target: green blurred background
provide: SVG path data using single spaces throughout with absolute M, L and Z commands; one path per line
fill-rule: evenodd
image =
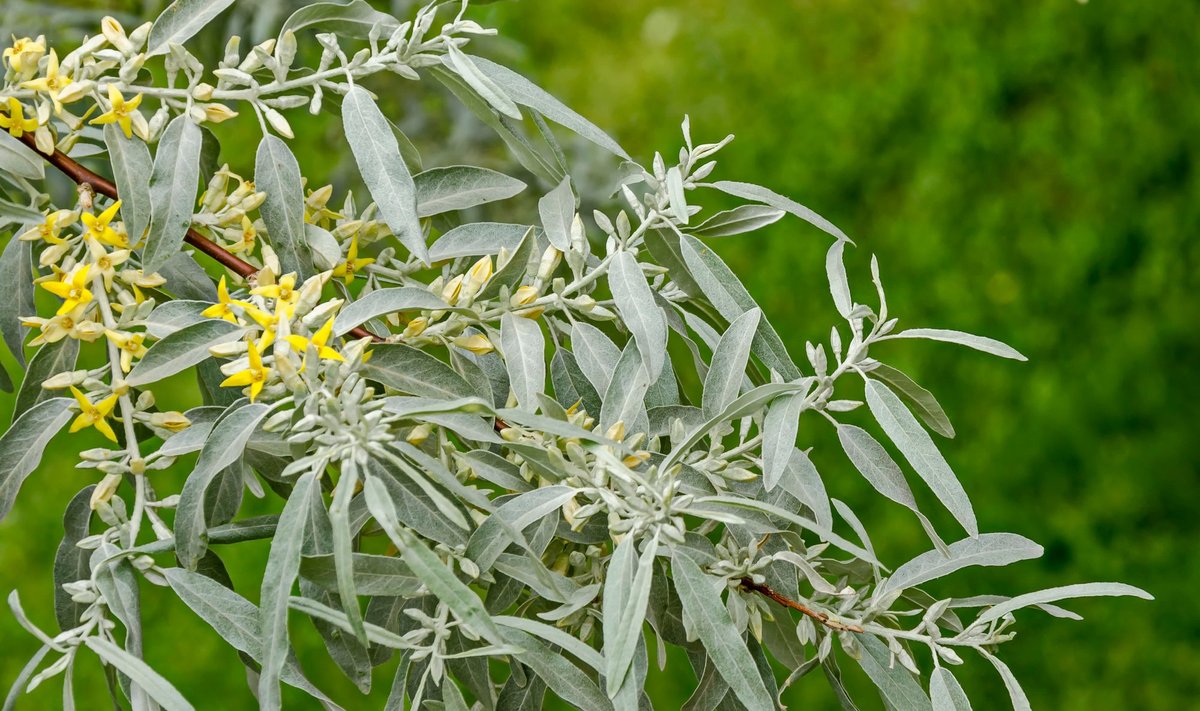
M 499 27 L 503 40 L 480 40 L 481 51 L 520 69 L 616 137 L 639 161 L 678 149 L 681 116 L 690 114 L 697 141 L 738 135 L 721 156 L 716 178 L 759 182 L 814 208 L 855 238 L 850 274 L 865 295 L 868 255 L 878 254 L 892 310 L 908 325 L 962 329 L 1006 340 L 1031 358 L 1020 365 L 937 344 L 907 343 L 880 354 L 938 394 L 959 435 L 942 447 L 976 503 L 982 528 L 1023 533 L 1046 546 L 1045 558 L 1001 571 L 957 576 L 937 587 L 946 594 L 1008 593 L 1089 580 L 1121 580 L 1147 588 L 1159 601 L 1098 600 L 1072 605 L 1087 618 L 1079 624 L 1026 613 L 1005 655 L 1037 709 L 1194 709 L 1200 689 L 1200 567 L 1196 563 L 1198 305 L 1200 66 L 1195 45 L 1200 7 L 1194 0 L 1016 0 L 1004 3 L 951 0 L 645 0 L 608 3 L 525 0 L 479 7 L 474 19 Z M 827 239 L 810 227 L 787 219 L 760 233 L 714 243 L 757 298 L 795 355 L 806 341 L 826 338 L 834 317 L 821 266 Z M 17 589 L 34 620 L 51 628 L 50 567 L 66 500 L 93 477 L 72 468 L 75 441 L 48 457 L 0 528 L 0 590 Z M 148 659 L 201 708 L 251 708 L 237 658 L 181 604 L 145 586 Z M 900 562 L 926 546 L 908 514 L 864 490 L 838 453 L 817 450 L 828 486 L 862 515 L 886 561 Z M 497 147 L 467 118 L 456 114 L 452 128 L 426 126 L 409 113 L 437 100 L 408 98 L 412 84 L 384 84 L 395 115 L 425 153 L 427 166 L 459 161 L 498 165 Z M 297 153 L 313 181 L 344 178 L 336 122 L 297 120 Z M 296 622 L 307 670 L 353 708 L 379 708 L 391 677 L 378 675 L 372 698 L 363 702 L 329 664 L 309 626 Z M 36 645 L 6 613 L 0 616 L 0 682 L 7 686 Z M 1007 706 L 1002 687 L 983 660 L 970 659 L 959 676 L 981 710 Z M 678 708 L 695 682 L 682 658 L 651 676 L 660 709 Z M 0 35 L 45 30 L 56 47 L 78 41 L 68 12 L 39 27 L 3 26 L 21 7 L 12 2 L 0 14 Z M 251 596 L 265 549 L 251 545 L 226 557 L 240 591 Z M 223 159 L 248 173 L 257 130 L 222 131 Z M 789 697 L 792 708 L 837 708 L 823 680 L 811 677 Z M 50 682 L 16 708 L 58 707 L 58 682 Z M 77 672 L 80 693 L 102 693 L 98 675 L 84 664 Z M 264 11 L 228 21 L 248 26 L 273 27 Z M 585 154 L 582 169 L 589 176 L 613 166 Z M 136 18 L 144 3 L 100 3 Z M 867 709 L 879 703 L 867 690 L 857 696 Z

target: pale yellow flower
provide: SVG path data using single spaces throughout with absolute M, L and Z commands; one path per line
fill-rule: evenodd
M 72 81 L 69 74 L 61 72 L 56 52 L 52 49 L 49 54 L 47 62 L 45 75 L 36 79 L 23 82 L 21 86 L 47 95 L 52 101 L 56 114 L 61 113 L 63 105 L 61 93 Z
M 85 264 L 75 268 L 71 274 L 62 280 L 42 282 L 41 285 L 45 290 L 65 300 L 57 312 L 58 316 L 73 311 L 78 307 L 92 301 L 93 297 L 92 293 L 88 288 L 88 283 L 90 264 Z
M 247 337 L 248 363 L 247 368 L 231 375 L 220 383 L 220 387 L 244 387 L 249 386 L 250 392 L 249 398 L 253 402 L 261 392 L 271 373 L 271 368 L 263 365 L 260 353 L 252 337 Z
M 38 127 L 38 122 L 36 118 L 25 119 L 23 105 L 15 97 L 9 97 L 7 102 L 8 110 L 7 115 L 0 115 L 0 128 L 7 129 L 10 135 L 19 139 L 25 133 L 35 131 Z
M 343 279 L 346 284 L 350 284 L 353 280 L 357 271 L 365 266 L 374 262 L 375 258 L 358 258 L 358 238 L 356 234 L 351 240 L 347 253 L 347 257 L 345 261 L 334 268 L 332 273 L 334 277 L 339 277 Z
M 322 327 L 309 338 L 294 334 L 288 336 L 284 339 L 297 351 L 302 354 L 306 352 L 309 345 L 315 346 L 319 359 L 344 361 L 343 356 L 327 344 L 331 338 L 334 320 L 331 316 Z
M 80 407 L 81 412 L 71 424 L 69 431 L 73 433 L 90 426 L 95 428 L 113 442 L 117 442 L 117 438 L 112 428 L 106 420 L 114 408 L 118 400 L 118 396 L 113 394 L 93 404 L 86 396 L 72 385 L 70 389 Z
M 138 122 L 139 134 L 144 134 L 146 130 L 146 121 L 137 110 L 143 97 L 140 93 L 133 98 L 127 101 L 114 83 L 108 83 L 110 110 L 91 120 L 90 125 L 115 123 L 120 127 L 126 138 L 132 138 L 132 122 Z

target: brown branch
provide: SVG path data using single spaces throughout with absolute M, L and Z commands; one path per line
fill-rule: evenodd
M 28 147 L 76 183 L 89 185 L 94 191 L 115 200 L 119 199 L 116 187 L 111 181 L 93 172 L 75 160 L 60 151 L 56 150 L 51 154 L 44 153 L 36 146 L 33 134 L 25 133 L 20 138 Z M 252 265 L 229 252 L 213 241 L 205 237 L 194 229 L 189 228 L 184 240 L 228 269 L 244 278 L 254 275 L 258 270 Z M 356 338 L 368 337 L 376 341 L 383 340 L 361 327 L 356 327 L 348 333 Z
M 813 609 L 794 601 L 765 584 L 755 583 L 750 577 L 743 577 L 740 583 L 743 588 L 760 594 L 783 606 L 801 613 L 834 630 L 847 631 L 858 633 L 864 632 L 863 628 L 857 625 L 841 622 L 832 618 L 829 614 Z

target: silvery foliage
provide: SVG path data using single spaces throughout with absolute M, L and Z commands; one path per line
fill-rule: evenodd
M 711 179 L 726 142 L 695 144 L 685 119 L 681 149 L 641 167 L 601 130 L 513 71 L 467 52 L 470 38 L 488 33 L 448 4 L 427 6 L 405 23 L 356 2 L 314 4 L 291 15 L 278 39 L 243 51 L 235 37 L 213 76 L 182 46 L 232 0 L 177 0 L 157 22 L 126 35 L 111 27 L 63 60 L 88 93 L 114 84 L 158 102 L 142 142 L 94 133 L 68 112 L 57 147 L 75 157 L 108 152 L 124 202 L 123 225 L 147 241 L 132 263 L 164 273 L 166 283 L 117 310 L 99 298 L 105 327 L 143 333 L 150 347 L 126 375 L 116 362 L 78 368 L 75 336 L 43 345 L 30 361 L 14 424 L 0 440 L 0 515 L 6 514 L 52 437 L 72 419 L 74 402 L 53 392 L 69 385 L 119 395 L 125 446 L 83 451 L 81 464 L 106 476 L 70 502 L 54 571 L 58 633 L 45 632 L 9 600 L 21 624 L 43 644 L 14 685 L 9 700 L 59 674 L 71 699 L 71 668 L 85 647 L 111 669 L 110 683 L 137 708 L 192 708 L 140 655 L 148 627 L 138 611 L 143 584 L 169 589 L 241 654 L 262 707 L 279 708 L 282 682 L 338 707 L 306 679 L 289 646 L 288 617 L 311 618 L 337 666 L 365 693 L 377 667 L 391 663 L 391 707 L 538 709 L 548 691 L 584 710 L 648 708 L 642 689 L 650 662 L 665 665 L 667 645 L 683 648 L 699 683 L 686 708 L 776 709 L 785 688 L 818 669 L 846 708 L 853 708 L 839 665 L 860 664 L 891 709 L 969 709 L 952 669 L 973 653 L 995 666 L 1018 710 L 1029 702 L 997 652 L 1024 608 L 1077 619 L 1057 602 L 1082 596 L 1147 594 L 1118 583 L 1072 585 L 1018 596 L 933 597 L 920 587 L 969 566 L 1000 566 L 1041 556 L 1042 547 L 1017 534 L 980 532 L 971 502 L 931 435 L 955 435 L 934 395 L 873 355 L 875 345 L 894 340 L 941 340 L 1017 361 L 1025 357 L 1002 342 L 957 331 L 902 327 L 889 311 L 877 262 L 871 258 L 872 287 L 852 290 L 843 261 L 851 239 L 808 208 L 758 185 Z M 250 367 L 245 335 L 267 336 L 246 318 L 206 319 L 216 291 L 205 272 L 175 263 L 187 225 L 219 237 L 236 202 L 203 160 L 212 134 L 198 125 L 224 118 L 208 101 L 249 107 L 263 130 L 250 197 L 266 241 L 236 299 L 266 308 L 246 289 L 294 273 L 299 296 L 293 317 L 274 321 L 270 374 L 257 400 L 218 388 L 214 357 L 235 358 L 225 374 Z M 831 236 L 825 267 L 838 324 L 797 363 L 751 295 L 706 241 L 755 231 L 791 214 Z M 383 72 L 442 84 L 500 136 L 539 187 L 469 165 L 413 171 L 420 155 L 380 110 L 363 79 Z M 833 428 L 845 454 L 820 453 L 836 476 L 862 475 L 881 495 L 913 511 L 932 549 L 891 567 L 878 560 L 864 525 L 845 503 L 829 497 L 808 449 L 797 446 L 800 421 Z M 372 203 L 350 195 L 335 213 L 318 190 L 305 193 L 285 109 L 325 110 L 333 103 Z M 619 158 L 614 202 L 583 210 L 549 120 Z M 3 141 L 4 220 L 14 231 L 43 221 L 42 162 L 19 142 Z M 19 296 L 1 306 L 5 339 L 21 358 L 29 283 L 47 265 L 14 238 L 0 263 Z M 223 547 L 264 539 L 272 543 L 257 595 L 236 592 L 220 560 Z M 150 386 L 187 369 L 198 371 L 205 400 L 178 421 L 156 411 Z M 515 223 L 463 222 L 463 210 L 541 190 L 536 212 Z M 947 542 L 918 507 L 905 470 L 914 471 L 964 532 Z M 318 67 L 293 67 L 300 38 L 315 30 L 321 53 Z M 278 515 L 238 516 L 244 493 L 281 502 Z M 164 56 L 168 87 L 150 86 L 143 64 Z M 743 204 L 709 215 L 702 196 L 717 191 Z M 159 471 L 198 451 L 185 482 Z M 329 319 L 336 358 L 324 356 L 315 333 Z M 38 99 L 8 76 L 0 98 Z M 193 186 L 201 172 L 212 181 L 197 211 Z M 357 248 L 371 245 L 374 263 L 354 265 Z M 288 334 L 313 344 L 289 352 Z M 768 660 L 792 671 L 779 679 Z

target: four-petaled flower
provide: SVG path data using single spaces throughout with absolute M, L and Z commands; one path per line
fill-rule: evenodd
M 106 290 L 111 290 L 116 267 L 127 261 L 131 253 L 129 249 L 120 249 L 110 252 L 96 240 L 89 238 L 87 241 L 93 264 L 103 279 Z
M 80 214 L 81 219 L 87 228 L 85 235 L 105 244 L 120 248 L 128 247 L 128 236 L 123 232 L 119 232 L 111 226 L 111 222 L 120 208 L 121 201 L 117 200 L 98 215 L 87 213 Z
M 335 267 L 332 273 L 334 277 L 341 277 L 346 284 L 350 284 L 353 280 L 357 271 L 363 267 L 374 262 L 374 258 L 358 258 L 357 234 L 352 239 L 347 253 L 347 257 L 345 261 Z
M 123 372 L 128 373 L 131 368 L 133 359 L 143 357 L 148 349 L 144 344 L 145 335 L 140 333 L 121 332 L 112 330 L 106 330 L 106 336 L 120 351 L 120 364 Z
M 142 99 L 142 93 L 127 101 L 114 83 L 108 83 L 110 110 L 91 120 L 89 124 L 104 124 L 117 123 L 126 137 L 131 139 L 132 135 L 131 121 L 137 120 L 140 124 L 144 123 L 144 118 L 136 111 Z M 142 126 L 139 124 L 139 133 L 143 133 Z
M 262 390 L 271 373 L 271 368 L 264 366 L 260 353 L 252 337 L 247 337 L 248 367 L 231 375 L 220 383 L 220 387 L 241 387 L 250 386 L 250 400 L 253 402 Z
M 0 128 L 6 129 L 14 137 L 19 138 L 25 133 L 34 131 L 39 127 L 36 118 L 25 119 L 23 105 L 15 97 L 8 97 L 8 115 L 0 115 Z
M 69 431 L 73 433 L 87 427 L 92 426 L 113 442 L 117 442 L 117 438 L 112 428 L 106 420 L 116 405 L 119 397 L 114 393 L 94 404 L 81 392 L 72 385 L 70 389 L 78 403 L 81 411 L 70 426 Z
M 20 38 L 13 37 L 13 45 L 3 51 L 3 59 L 7 61 L 12 70 L 18 74 L 32 74 L 45 51 L 45 45 L 41 42 L 28 37 Z
M 233 323 L 237 323 L 237 318 L 230 305 L 244 305 L 239 301 L 230 298 L 226 283 L 226 279 L 223 275 L 219 281 L 217 289 L 218 295 L 218 303 L 212 305 L 203 310 L 201 314 L 206 317 L 223 319 Z
M 20 87 L 33 90 L 47 94 L 53 103 L 56 114 L 60 114 L 62 110 L 62 104 L 60 94 L 72 81 L 68 74 L 60 72 L 58 59 L 55 51 L 51 49 L 48 57 L 45 76 L 36 79 L 23 82 Z
M 238 240 L 227 249 L 235 253 L 245 251 L 249 252 L 253 249 L 257 235 L 257 230 L 252 221 L 244 213 L 241 217 L 241 232 Z M 232 231 L 236 234 L 236 230 Z
M 42 287 L 51 293 L 65 300 L 56 313 L 60 315 L 73 311 L 77 307 L 91 302 L 93 298 L 91 291 L 87 288 L 90 268 L 89 263 L 79 266 L 62 280 L 42 282 Z
M 322 327 L 309 338 L 294 334 L 287 336 L 285 340 L 301 354 L 305 353 L 310 345 L 314 346 L 320 359 L 344 361 L 344 357 L 327 344 L 331 338 L 334 318 L 329 318 Z

